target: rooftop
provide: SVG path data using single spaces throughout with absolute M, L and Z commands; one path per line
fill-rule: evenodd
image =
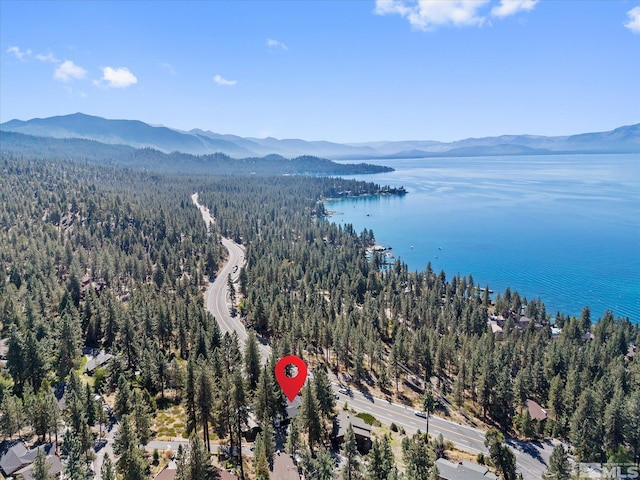
M 541 407 L 538 403 L 531 399 L 527 399 L 525 403 L 530 415 L 533 420 L 543 421 L 547 419 L 547 414 L 545 409 Z
M 351 424 L 355 435 L 361 437 L 370 438 L 371 434 L 371 427 L 361 418 L 351 415 L 349 412 L 341 411 L 336 418 L 334 430 L 336 433 L 335 437 L 338 438 L 344 437 L 346 433 L 349 424 Z
M 298 468 L 290 455 L 277 451 L 273 457 L 273 468 L 269 478 L 276 480 L 300 480 L 300 476 L 298 472 Z
M 435 463 L 438 469 L 440 478 L 446 480 L 497 480 L 497 476 L 489 471 L 487 467 L 470 462 L 465 460 L 461 463 L 455 464 L 443 458 L 439 458 Z

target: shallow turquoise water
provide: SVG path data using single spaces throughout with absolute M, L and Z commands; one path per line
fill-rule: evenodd
M 367 181 L 405 187 L 410 193 L 403 197 L 347 199 L 327 202 L 327 209 L 337 211 L 332 221 L 352 224 L 357 232 L 365 228 L 373 229 L 378 244 L 392 245 L 394 255 L 409 265 L 411 270 L 422 270 L 430 260 L 435 271 L 445 270 L 447 277 L 472 274 L 474 281 L 500 292 L 509 286 L 528 298 L 541 297 L 549 313 L 562 312 L 578 316 L 584 304 L 589 306 L 595 319 L 607 309 L 640 323 L 640 155 L 628 155 L 574 155 L 453 158 L 368 161 L 395 167 L 395 172 L 354 177 Z

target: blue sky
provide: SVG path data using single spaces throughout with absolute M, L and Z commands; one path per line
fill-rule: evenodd
M 81 112 L 111 118 L 135 119 L 186 130 L 196 128 L 244 136 L 356 142 L 383 140 L 449 140 L 504 134 L 560 135 L 605 130 L 640 122 L 640 1 L 632 0 L 493 0 L 291 1 L 69 2 L 0 0 L 0 120 L 25 119 Z

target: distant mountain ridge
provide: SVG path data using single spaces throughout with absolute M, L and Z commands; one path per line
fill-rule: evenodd
M 167 153 L 180 152 L 198 155 L 221 153 L 236 158 L 258 157 L 275 154 L 290 158 L 308 155 L 337 159 L 412 158 L 442 156 L 514 155 L 533 155 L 563 153 L 640 153 L 640 124 L 620 127 L 611 131 L 552 137 L 528 135 L 505 135 L 494 137 L 472 138 L 451 142 L 425 141 L 372 142 L 353 144 L 343 144 L 325 141 L 308 141 L 296 139 L 250 138 L 195 129 L 188 131 L 182 131 L 162 126 L 153 126 L 137 120 L 113 120 L 79 113 L 75 114 L 23 121 L 13 120 L 0 124 L 0 130 L 36 136 L 63 139 L 70 138 L 92 140 L 103 143 L 125 145 L 137 148 L 151 148 Z
M 198 155 L 179 152 L 166 153 L 149 147 L 137 148 L 128 145 L 103 143 L 93 140 L 78 138 L 57 138 L 36 136 L 15 132 L 0 130 L 0 155 L 15 155 L 33 158 L 45 158 L 51 160 L 70 160 L 163 173 L 184 173 L 230 175 L 298 175 L 337 176 L 378 173 L 394 171 L 391 167 L 361 163 L 338 163 L 325 158 L 306 155 L 288 159 L 276 154 L 272 154 L 261 157 L 234 158 L 222 153 Z M 388 190 L 380 193 L 393 194 L 398 193 Z

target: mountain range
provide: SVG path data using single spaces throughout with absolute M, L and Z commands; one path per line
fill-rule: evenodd
M 115 145 L 125 145 L 136 148 L 151 148 L 165 153 L 179 152 L 197 155 L 220 153 L 236 158 L 259 157 L 274 154 L 289 158 L 308 155 L 338 160 L 345 159 L 381 159 L 456 156 L 507 155 L 531 155 L 569 153 L 640 153 L 640 124 L 617 128 L 612 131 L 563 136 L 504 135 L 495 137 L 471 138 L 452 142 L 418 141 L 371 142 L 354 144 L 344 144 L 325 141 L 308 141 L 297 139 L 249 138 L 195 129 L 187 132 L 162 126 L 155 126 L 136 120 L 115 120 L 78 113 L 68 115 L 23 121 L 13 120 L 0 124 L 0 130 L 33 136 L 60 139 L 80 139 Z

